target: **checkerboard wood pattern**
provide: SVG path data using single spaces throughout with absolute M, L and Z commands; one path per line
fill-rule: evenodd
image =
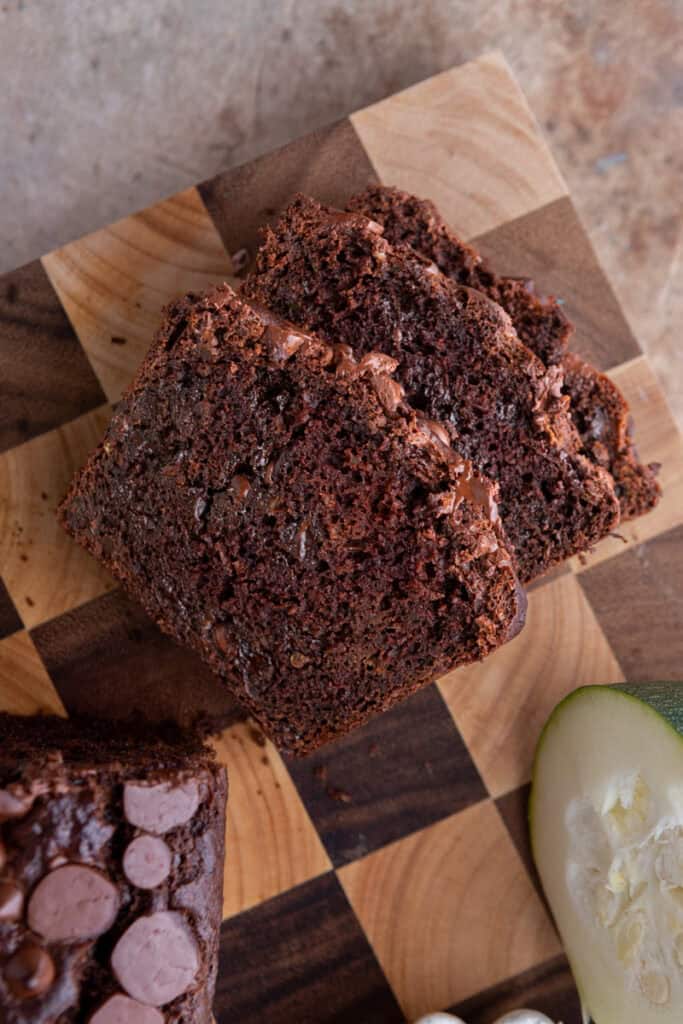
M 218 177 L 0 277 L 0 703 L 18 712 L 87 710 L 116 715 L 136 707 L 186 720 L 199 703 L 212 721 L 225 726 L 215 745 L 231 776 L 221 967 L 216 1002 L 218 1024 L 352 1024 L 392 1024 L 431 1010 L 453 1008 L 474 1024 L 487 1024 L 506 1009 L 532 1004 L 568 1024 L 581 1019 L 572 981 L 530 862 L 524 819 L 533 746 L 544 718 L 558 699 L 577 684 L 675 677 L 683 660 L 683 446 L 665 400 L 591 248 L 556 166 L 502 57 L 491 55 L 426 81 L 270 155 Z M 631 402 L 643 459 L 662 462 L 663 501 L 657 510 L 533 587 L 526 630 L 483 664 L 456 671 L 343 740 L 301 762 L 281 757 L 193 656 L 175 648 L 55 524 L 54 511 L 71 475 L 101 434 L 114 404 L 145 354 L 163 304 L 176 295 L 239 274 L 253 256 L 259 225 L 275 217 L 297 189 L 341 206 L 352 192 L 377 179 L 434 198 L 458 232 L 473 240 L 505 272 L 534 276 L 541 290 L 559 294 L 577 327 L 574 347 L 615 378 Z

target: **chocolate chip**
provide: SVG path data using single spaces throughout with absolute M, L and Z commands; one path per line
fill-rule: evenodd
M 304 560 L 306 554 L 307 544 L 307 527 L 305 523 L 298 529 L 294 539 L 295 543 L 295 550 L 300 561 Z
M 23 910 L 24 896 L 22 889 L 15 883 L 9 880 L 0 880 L 0 922 L 5 921 L 15 921 L 20 918 Z
M 5 847 L 0 840 L 0 872 L 4 869 L 7 860 Z
M 251 488 L 250 480 L 245 476 L 239 474 L 232 477 L 231 484 L 231 488 L 239 500 L 243 500 L 247 495 Z
M 31 895 L 28 908 L 28 922 L 31 929 L 49 941 L 73 941 L 97 937 L 109 929 L 115 920 L 119 907 L 119 894 L 113 883 L 97 870 L 87 866 L 70 864 L 52 871 L 40 881 Z
M 392 374 L 396 369 L 398 365 L 398 360 L 388 355 L 378 351 L 373 350 L 362 357 L 358 365 L 359 370 L 363 371 L 368 370 L 373 373 L 377 373 Z
M 125 816 L 130 823 L 153 834 L 159 835 L 185 823 L 193 817 L 200 803 L 198 784 L 193 779 L 176 786 L 165 783 L 149 786 L 133 783 L 125 784 L 123 801 Z
M 88 1024 L 163 1024 L 164 1016 L 160 1011 L 150 1006 L 145 1005 L 124 995 L 116 994 L 106 1001 L 89 1019 Z
M 128 994 L 143 1003 L 153 1006 L 161 1006 L 183 994 L 193 983 L 199 969 L 199 955 L 196 942 L 184 917 L 179 912 L 161 911 L 137 920 L 130 926 L 117 943 L 111 956 L 111 967 L 118 981 Z
M 230 256 L 232 267 L 233 275 L 239 277 L 245 274 L 249 264 L 250 258 L 248 249 L 243 247 L 239 249 Z
M 123 868 L 127 878 L 135 886 L 142 889 L 153 889 L 160 885 L 169 875 L 171 867 L 171 851 L 163 840 L 154 836 L 142 835 L 132 841 L 125 850 L 123 858 Z
M 281 323 L 271 323 L 267 325 L 262 338 L 270 347 L 270 355 L 274 362 L 281 364 L 287 362 L 307 341 L 312 340 L 305 333 L 299 332 L 283 322 Z
M 371 374 L 371 381 L 379 400 L 385 411 L 393 415 L 396 411 L 404 398 L 404 391 L 401 385 L 396 381 L 390 377 L 383 374 Z
M 418 418 L 418 425 L 422 432 L 429 437 L 436 440 L 441 444 L 450 448 L 450 441 L 449 436 L 443 425 L 437 421 L 432 420 L 424 416 L 420 415 Z
M 4 976 L 9 988 L 14 995 L 20 998 L 29 998 L 41 995 L 48 989 L 54 980 L 55 972 L 53 961 L 47 952 L 39 946 L 33 943 L 25 943 L 11 958 L 4 967 Z
M 218 624 L 213 631 L 213 639 L 220 650 L 225 654 L 227 654 L 236 647 L 230 635 L 227 628 L 224 624 Z
M 33 797 L 22 795 L 18 796 L 5 789 L 0 789 L 0 822 L 22 817 L 27 814 L 33 804 Z

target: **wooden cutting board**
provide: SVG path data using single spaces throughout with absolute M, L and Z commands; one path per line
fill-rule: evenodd
M 524 817 L 532 750 L 545 716 L 560 697 L 578 684 L 676 677 L 683 663 L 683 458 L 681 441 L 660 389 L 606 279 L 523 96 L 501 56 L 490 55 L 430 79 L 242 168 L 231 170 L 0 278 L 0 696 L 2 707 L 18 712 L 90 710 L 113 715 L 140 705 L 149 713 L 188 718 L 198 705 L 227 727 L 215 744 L 228 765 L 231 783 L 221 968 L 216 1001 L 218 1022 L 391 1024 L 436 1009 L 454 1008 L 473 1024 L 487 1024 L 505 1009 L 532 1004 L 567 1024 L 579 1024 L 579 1010 L 570 976 L 530 864 Z M 531 589 L 527 629 L 483 664 L 453 673 L 334 746 L 298 763 L 280 757 L 194 658 L 167 641 L 91 559 L 60 531 L 53 514 L 71 476 L 101 435 L 114 405 L 147 350 L 163 304 L 179 293 L 231 278 L 253 255 L 259 225 L 274 217 L 297 189 L 340 206 L 353 191 L 376 179 L 433 198 L 456 229 L 479 246 L 502 272 L 534 277 L 540 290 L 559 295 L 577 328 L 574 347 L 616 380 L 631 402 L 642 457 L 661 462 L 664 497 L 657 510 Z

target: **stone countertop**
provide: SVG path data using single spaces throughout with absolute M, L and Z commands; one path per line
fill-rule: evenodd
M 679 420 L 683 424 L 683 364 L 677 339 L 683 317 L 683 4 L 677 0 L 578 0 L 570 6 L 554 0 L 503 0 L 485 5 L 456 0 L 427 0 L 419 5 L 398 0 L 251 0 L 240 6 L 221 0 L 109 0 L 62 0 L 58 3 L 5 0 L 0 5 L 0 65 L 4 79 L 0 107 L 0 235 L 3 239 L 0 270 L 8 269 L 227 167 L 241 162 L 423 78 L 496 47 L 503 52 L 518 77 L 545 132 L 629 320 L 659 374 Z

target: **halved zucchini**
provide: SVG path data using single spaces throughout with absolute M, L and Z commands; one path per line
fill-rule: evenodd
M 683 1023 L 683 684 L 665 683 L 636 686 L 590 686 L 576 690 L 555 709 L 544 729 L 536 753 L 529 813 L 534 858 L 573 970 L 584 1009 L 584 1019 L 600 1024 L 677 1024 Z

